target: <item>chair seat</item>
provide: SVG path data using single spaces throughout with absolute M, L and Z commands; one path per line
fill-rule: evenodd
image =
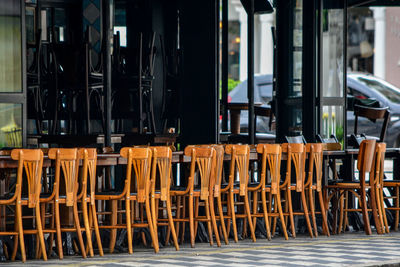
M 104 191 L 102 192 L 96 192 L 96 195 L 100 195 L 104 196 L 109 195 L 118 195 L 122 194 L 122 191 Z
M 187 188 L 185 187 L 178 186 L 174 186 L 172 187 L 171 187 L 170 191 L 186 191 Z

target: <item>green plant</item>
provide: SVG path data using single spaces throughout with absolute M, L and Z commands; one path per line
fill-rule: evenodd
M 233 90 L 237 85 L 241 83 L 241 82 L 242 81 L 236 80 L 229 78 L 228 81 L 228 95 L 229 93 L 229 92 Z M 220 93 L 220 97 L 222 97 L 222 84 L 220 81 L 219 91 Z

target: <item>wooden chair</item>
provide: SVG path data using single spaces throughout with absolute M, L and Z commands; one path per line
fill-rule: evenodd
M 14 192 L 0 198 L 0 206 L 10 205 L 14 205 L 15 207 L 14 231 L 7 231 L 7 230 L 0 232 L 0 236 L 14 236 L 14 245 L 13 252 L 11 256 L 11 260 L 15 260 L 19 243 L 21 254 L 22 262 L 26 262 L 26 255 L 24 238 L 24 234 L 36 234 L 41 246 L 42 256 L 45 261 L 47 260 L 44 237 L 42 227 L 42 222 L 39 203 L 39 197 L 42 185 L 41 180 L 42 176 L 43 154 L 39 149 L 32 150 L 24 149 L 14 149 L 11 153 L 11 158 L 14 160 L 18 160 L 17 178 Z M 29 219 L 35 219 L 35 229 L 23 229 L 23 219 Z M 34 210 L 35 216 L 23 216 L 22 211 L 23 206 Z M 27 196 L 22 194 L 23 186 L 23 179 L 24 173 L 26 177 L 28 193 Z
M 174 243 L 176 249 L 178 252 L 179 247 L 176 230 L 174 224 L 174 219 L 172 213 L 170 189 L 171 185 L 171 173 L 172 151 L 170 147 L 165 146 L 163 147 L 151 147 L 153 152 L 153 156 L 151 178 L 151 206 L 152 216 L 154 223 L 154 231 L 157 235 L 157 229 L 159 225 L 168 226 L 168 233 L 166 239 L 167 243 L 171 232 Z M 166 209 L 167 213 L 167 219 L 159 218 L 159 210 Z M 165 208 L 159 206 L 159 202 L 165 202 L 166 205 Z
M 85 229 L 91 229 L 86 231 L 87 243 L 87 249 L 92 257 L 94 256 L 93 250 L 91 234 L 94 229 L 95 233 L 96 239 L 100 256 L 104 256 L 101 240 L 98 223 L 97 217 L 95 200 L 96 182 L 97 177 L 96 174 L 97 156 L 97 152 L 95 148 L 80 148 L 79 151 L 79 158 L 83 160 L 82 171 L 80 182 L 80 192 L 76 200 L 81 202 L 83 217 L 84 219 Z M 89 175 L 89 181 L 87 180 Z M 89 206 L 89 212 L 88 209 L 88 204 Z
M 384 185 L 384 164 L 386 148 L 386 143 L 377 143 L 375 151 L 375 158 L 372 173 L 374 174 L 374 178 L 377 201 L 379 220 L 380 218 L 380 224 L 382 228 L 382 233 L 388 233 L 390 232 L 388 223 L 386 215 L 385 205 L 384 200 L 385 200 L 383 191 Z
M 322 226 L 324 233 L 328 236 L 330 236 L 328 224 L 327 219 L 326 204 L 324 200 L 322 189 L 323 161 L 323 157 L 324 143 L 307 143 L 306 146 L 306 151 L 308 154 L 308 166 L 307 179 L 305 183 L 304 188 L 307 194 L 310 211 L 314 230 L 314 234 L 317 238 L 318 235 L 316 219 L 315 202 L 315 194 L 318 194 L 318 198 L 319 202 L 320 212 L 322 219 Z
M 225 153 L 231 156 L 229 179 L 227 184 L 223 190 L 221 188 L 221 193 L 227 196 L 227 202 L 228 212 L 226 216 L 223 217 L 227 219 L 227 235 L 230 231 L 230 222 L 232 219 L 232 224 L 235 242 L 238 242 L 237 226 L 236 221 L 237 218 L 246 219 L 249 223 L 251 235 L 253 242 L 256 242 L 254 226 L 252 222 L 251 214 L 248 195 L 249 166 L 250 149 L 248 145 L 232 145 L 230 144 L 225 147 Z M 235 212 L 235 206 L 240 205 L 244 206 L 244 213 Z M 239 197 L 243 197 L 243 202 L 239 202 Z M 234 184 L 237 177 L 239 184 Z
M 216 153 L 215 149 L 209 146 L 187 146 L 184 152 L 186 156 L 191 157 L 190 171 L 187 188 L 184 196 L 188 201 L 189 216 L 178 220 L 189 223 L 191 247 L 195 247 L 195 240 L 199 221 L 206 222 L 208 231 L 210 245 L 213 245 L 213 230 L 216 237 L 217 245 L 220 246 L 220 243 L 216 221 L 215 214 L 211 207 L 214 203 L 210 204 L 213 199 L 213 189 L 214 185 L 212 179 L 216 161 Z M 199 216 L 199 206 L 204 204 L 205 216 Z M 199 184 L 201 188 L 195 187 L 195 179 Z M 175 190 L 174 195 L 183 195 Z M 183 226 L 182 229 L 184 231 Z
M 374 180 L 374 174 L 370 175 L 369 184 L 366 181 L 366 173 L 371 172 L 374 158 L 374 154 L 376 142 L 375 140 L 365 140 L 361 142 L 358 157 L 357 168 L 359 171 L 359 181 L 339 182 L 325 187 L 326 192 L 325 194 L 327 198 L 326 203 L 330 202 L 334 195 L 338 201 L 345 192 L 349 192 L 358 198 L 360 208 L 347 208 L 349 199 L 347 196 L 345 204 L 341 208 L 344 212 L 344 217 L 347 218 L 347 212 L 352 211 L 361 211 L 362 213 L 364 224 L 364 230 L 367 235 L 371 235 L 371 230 L 368 212 L 372 211 L 376 228 L 378 233 L 381 233 L 381 229 L 376 200 L 376 196 Z M 367 191 L 369 191 L 369 204 L 370 208 L 368 208 L 367 199 Z M 334 205 L 332 212 L 337 213 L 337 205 Z
M 260 185 L 255 187 L 249 187 L 249 192 L 253 192 L 253 214 L 252 212 L 253 220 L 253 225 L 256 225 L 256 219 L 259 217 L 264 217 L 265 225 L 268 239 L 271 239 L 271 232 L 270 227 L 271 221 L 271 217 L 274 217 L 274 224 L 276 224 L 276 218 L 279 217 L 282 229 L 282 233 L 287 241 L 288 237 L 284 215 L 281 203 L 282 202 L 279 189 L 281 178 L 280 170 L 281 168 L 281 159 L 282 149 L 280 144 L 259 144 L 257 147 L 257 152 L 262 155 L 261 168 Z M 267 206 L 267 192 L 269 195 L 269 209 Z M 258 210 L 260 203 L 262 206 L 262 213 L 258 212 Z M 267 182 L 267 170 L 269 173 L 270 183 Z M 258 194 L 261 194 L 261 201 L 258 201 Z M 273 202 L 274 208 L 271 207 Z
M 78 194 L 79 184 L 78 178 L 79 174 L 79 161 L 80 159 L 78 149 L 74 148 L 70 149 L 60 148 L 53 148 L 48 151 L 49 159 L 55 160 L 55 175 L 53 187 L 53 191 L 48 194 L 43 194 L 40 199 L 42 216 L 44 220 L 45 216 L 46 205 L 52 204 L 52 208 L 46 217 L 51 217 L 50 222 L 50 227 L 43 227 L 43 232 L 50 233 L 49 244 L 49 251 L 52 251 L 54 233 L 56 232 L 58 253 L 59 259 L 63 259 L 62 236 L 62 232 L 76 232 L 82 257 L 86 259 L 86 252 L 84 242 L 83 243 L 82 231 L 86 231 L 86 234 L 90 236 L 90 231 L 88 222 L 87 213 L 83 213 L 85 228 L 81 227 L 78 210 L 78 201 L 80 201 L 83 194 Z M 74 225 L 61 226 L 61 217 L 70 224 Z M 68 213 L 63 213 L 61 216 L 60 205 L 64 205 Z M 91 247 L 91 240 L 88 238 L 89 247 Z M 68 217 L 72 214 L 72 218 Z M 43 220 L 43 226 L 45 224 Z
M 154 221 L 152 220 L 150 203 L 151 183 L 150 179 L 152 152 L 150 148 L 139 148 L 125 147 L 121 149 L 120 154 L 122 157 L 127 159 L 127 163 L 125 184 L 122 192 L 113 191 L 96 193 L 95 200 L 110 201 L 111 207 L 111 212 L 98 212 L 97 215 L 102 215 L 107 214 L 111 216 L 109 225 L 99 225 L 99 228 L 107 229 L 111 229 L 110 240 L 110 252 L 111 254 L 114 250 L 116 239 L 116 233 L 117 229 L 126 229 L 127 233 L 128 247 L 128 251 L 131 255 L 133 253 L 132 234 L 132 228 L 148 228 L 152 239 L 154 250 L 157 253 L 159 249 L 157 234 L 154 229 Z M 136 223 L 134 209 L 136 203 L 145 205 L 145 209 L 147 218 L 147 222 L 141 221 Z M 125 223 L 117 223 L 119 213 L 125 213 Z M 123 201 L 125 204 L 125 210 L 121 209 L 118 209 L 118 201 Z M 132 176 L 133 175 L 134 179 L 132 182 Z
M 305 165 L 306 151 L 304 143 L 286 143 L 282 145 L 282 151 L 287 153 L 286 176 L 284 182 L 280 186 L 280 190 L 285 192 L 284 198 L 285 206 L 285 212 L 289 214 L 289 217 L 291 226 L 291 230 L 293 237 L 296 237 L 296 233 L 294 221 L 294 215 L 301 215 L 305 217 L 307 229 L 311 238 L 313 237 L 313 233 L 309 216 L 309 212 L 306 199 L 305 190 Z M 293 209 L 292 192 L 299 193 L 300 195 L 302 207 L 301 210 L 294 212 Z M 295 173 L 294 172 L 295 183 L 292 183 L 292 167 Z M 274 233 L 274 226 L 273 231 Z
M 298 135 L 300 136 L 285 136 L 285 138 L 287 142 L 287 143 L 291 143 L 306 144 L 307 143 L 303 135 Z

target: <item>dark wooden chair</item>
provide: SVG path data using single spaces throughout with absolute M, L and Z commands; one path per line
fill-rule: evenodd
M 305 144 L 307 143 L 303 135 L 298 135 L 300 136 L 285 136 L 285 139 L 287 143 L 300 144 Z
M 354 134 L 350 136 L 348 144 L 358 148 L 362 140 L 369 139 L 374 139 L 379 142 L 384 142 L 385 137 L 389 121 L 390 116 L 390 112 L 388 107 L 379 108 L 362 106 L 360 105 L 354 105 L 354 113 L 355 117 L 354 128 Z M 374 122 L 377 120 L 383 120 L 381 131 L 379 137 L 373 136 L 367 136 L 362 133 L 359 136 L 358 129 L 358 121 L 359 117 L 363 117 L 368 119 Z

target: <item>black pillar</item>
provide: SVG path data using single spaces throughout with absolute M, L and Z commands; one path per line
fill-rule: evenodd
M 222 47 L 221 51 L 222 61 L 221 81 L 222 93 L 222 103 L 223 107 L 222 112 L 223 110 L 222 119 L 222 131 L 226 132 L 228 129 L 228 111 L 227 107 L 228 99 L 228 0 L 222 0 Z
M 103 74 L 104 78 L 103 80 L 104 84 L 105 100 L 106 121 L 105 142 L 105 146 L 111 146 L 111 111 L 112 107 L 111 102 L 111 39 L 113 35 L 113 26 L 111 21 L 112 17 L 113 8 L 113 0 L 103 0 L 103 29 L 104 33 L 103 38 L 104 38 L 103 45 L 104 43 L 103 64 Z
M 200 143 L 216 143 L 218 132 L 218 87 L 217 70 L 218 64 L 217 60 L 218 46 L 217 40 L 218 28 L 217 12 L 218 0 L 205 0 L 200 2 L 194 1 L 181 0 L 180 5 L 181 44 L 183 56 L 182 60 L 181 101 L 181 140 L 182 145 Z
M 249 0 L 248 3 L 248 106 L 248 111 L 249 117 L 248 115 L 249 135 L 249 144 L 255 144 L 255 134 L 254 111 L 254 0 Z

